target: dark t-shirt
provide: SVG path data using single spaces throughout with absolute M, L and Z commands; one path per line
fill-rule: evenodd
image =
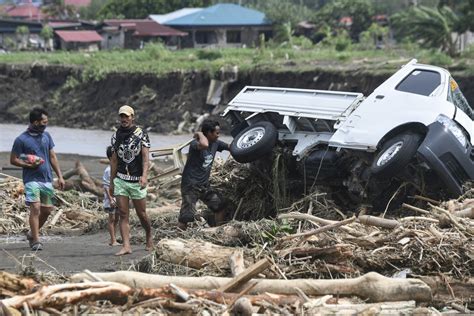
M 111 141 L 113 151 L 117 153 L 118 160 L 117 171 L 117 177 L 123 180 L 133 182 L 138 182 L 143 173 L 142 147 L 150 148 L 150 142 L 148 134 L 143 130 L 135 125 L 129 129 L 125 129 L 119 128 L 113 135 Z
M 23 168 L 23 172 L 22 177 L 25 184 L 32 181 L 41 182 L 52 182 L 53 178 L 52 174 L 52 170 L 50 162 L 50 155 L 49 151 L 55 146 L 52 138 L 48 132 L 44 132 L 39 134 L 32 134 L 27 131 L 25 131 L 15 139 L 12 149 L 12 152 L 18 157 L 22 154 L 30 154 L 38 156 L 44 159 L 44 163 L 33 169 L 27 168 Z
M 218 140 L 216 142 L 210 143 L 208 148 L 203 150 L 198 149 L 198 140 L 193 140 L 190 145 L 188 157 L 183 171 L 181 186 L 194 185 L 199 185 L 208 186 L 210 174 L 216 152 L 219 151 L 228 150 L 228 144 Z

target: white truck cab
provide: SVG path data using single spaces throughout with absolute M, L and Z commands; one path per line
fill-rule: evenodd
M 223 114 L 234 126 L 231 153 L 238 162 L 249 162 L 258 159 L 272 150 L 275 145 L 291 148 L 295 159 L 304 164 L 309 160 L 321 166 L 328 165 L 339 171 L 344 162 L 351 161 L 352 167 L 346 164 L 347 172 L 346 177 L 356 177 L 369 172 L 372 178 L 394 177 L 415 160 L 435 173 L 452 196 L 463 193 L 463 183 L 474 179 L 474 109 L 469 105 L 455 81 L 447 70 L 435 66 L 419 64 L 414 58 L 373 91 L 367 98 L 360 93 L 247 86 L 230 102 Z M 354 170 L 354 157 L 360 157 L 361 162 L 357 163 L 358 175 Z

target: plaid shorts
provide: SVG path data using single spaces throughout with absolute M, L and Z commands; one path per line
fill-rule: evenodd
M 53 186 L 51 182 L 42 182 L 32 181 L 25 184 L 25 199 L 27 206 L 31 203 L 40 202 L 42 206 L 53 206 L 54 190 Z
M 206 204 L 206 205 L 211 211 L 216 212 L 220 211 L 222 207 L 222 200 L 216 192 L 212 190 L 209 186 L 188 185 L 181 187 L 182 203 L 178 220 L 179 222 L 184 223 L 192 222 L 195 220 L 196 210 L 196 204 L 199 199 Z

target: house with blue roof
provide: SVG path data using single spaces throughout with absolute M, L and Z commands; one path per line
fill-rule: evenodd
M 150 18 L 160 20 L 162 24 L 188 33 L 188 36 L 182 38 L 181 47 L 186 48 L 219 47 L 244 47 L 257 46 L 261 33 L 267 39 L 272 36 L 272 23 L 262 12 L 240 6 L 236 4 L 221 3 L 206 8 L 191 10 L 188 7 L 185 11 L 180 10 L 163 15 L 155 16 L 151 15 Z

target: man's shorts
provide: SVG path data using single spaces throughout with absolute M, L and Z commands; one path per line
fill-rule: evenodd
M 53 206 L 54 189 L 51 182 L 40 182 L 32 181 L 25 184 L 25 198 L 27 206 L 31 203 L 40 202 L 42 206 L 47 206 L 45 207 Z
M 198 200 L 200 200 L 205 203 L 208 208 L 213 212 L 221 211 L 222 205 L 222 200 L 216 192 L 212 190 L 209 186 L 194 186 L 190 185 L 188 186 L 184 186 L 181 188 L 182 202 L 178 222 L 185 223 L 192 222 L 195 220 L 196 208 L 196 204 Z
M 146 198 L 147 192 L 146 188 L 141 188 L 139 182 L 130 182 L 123 180 L 119 178 L 114 178 L 114 196 L 125 196 L 133 200 L 140 200 Z

